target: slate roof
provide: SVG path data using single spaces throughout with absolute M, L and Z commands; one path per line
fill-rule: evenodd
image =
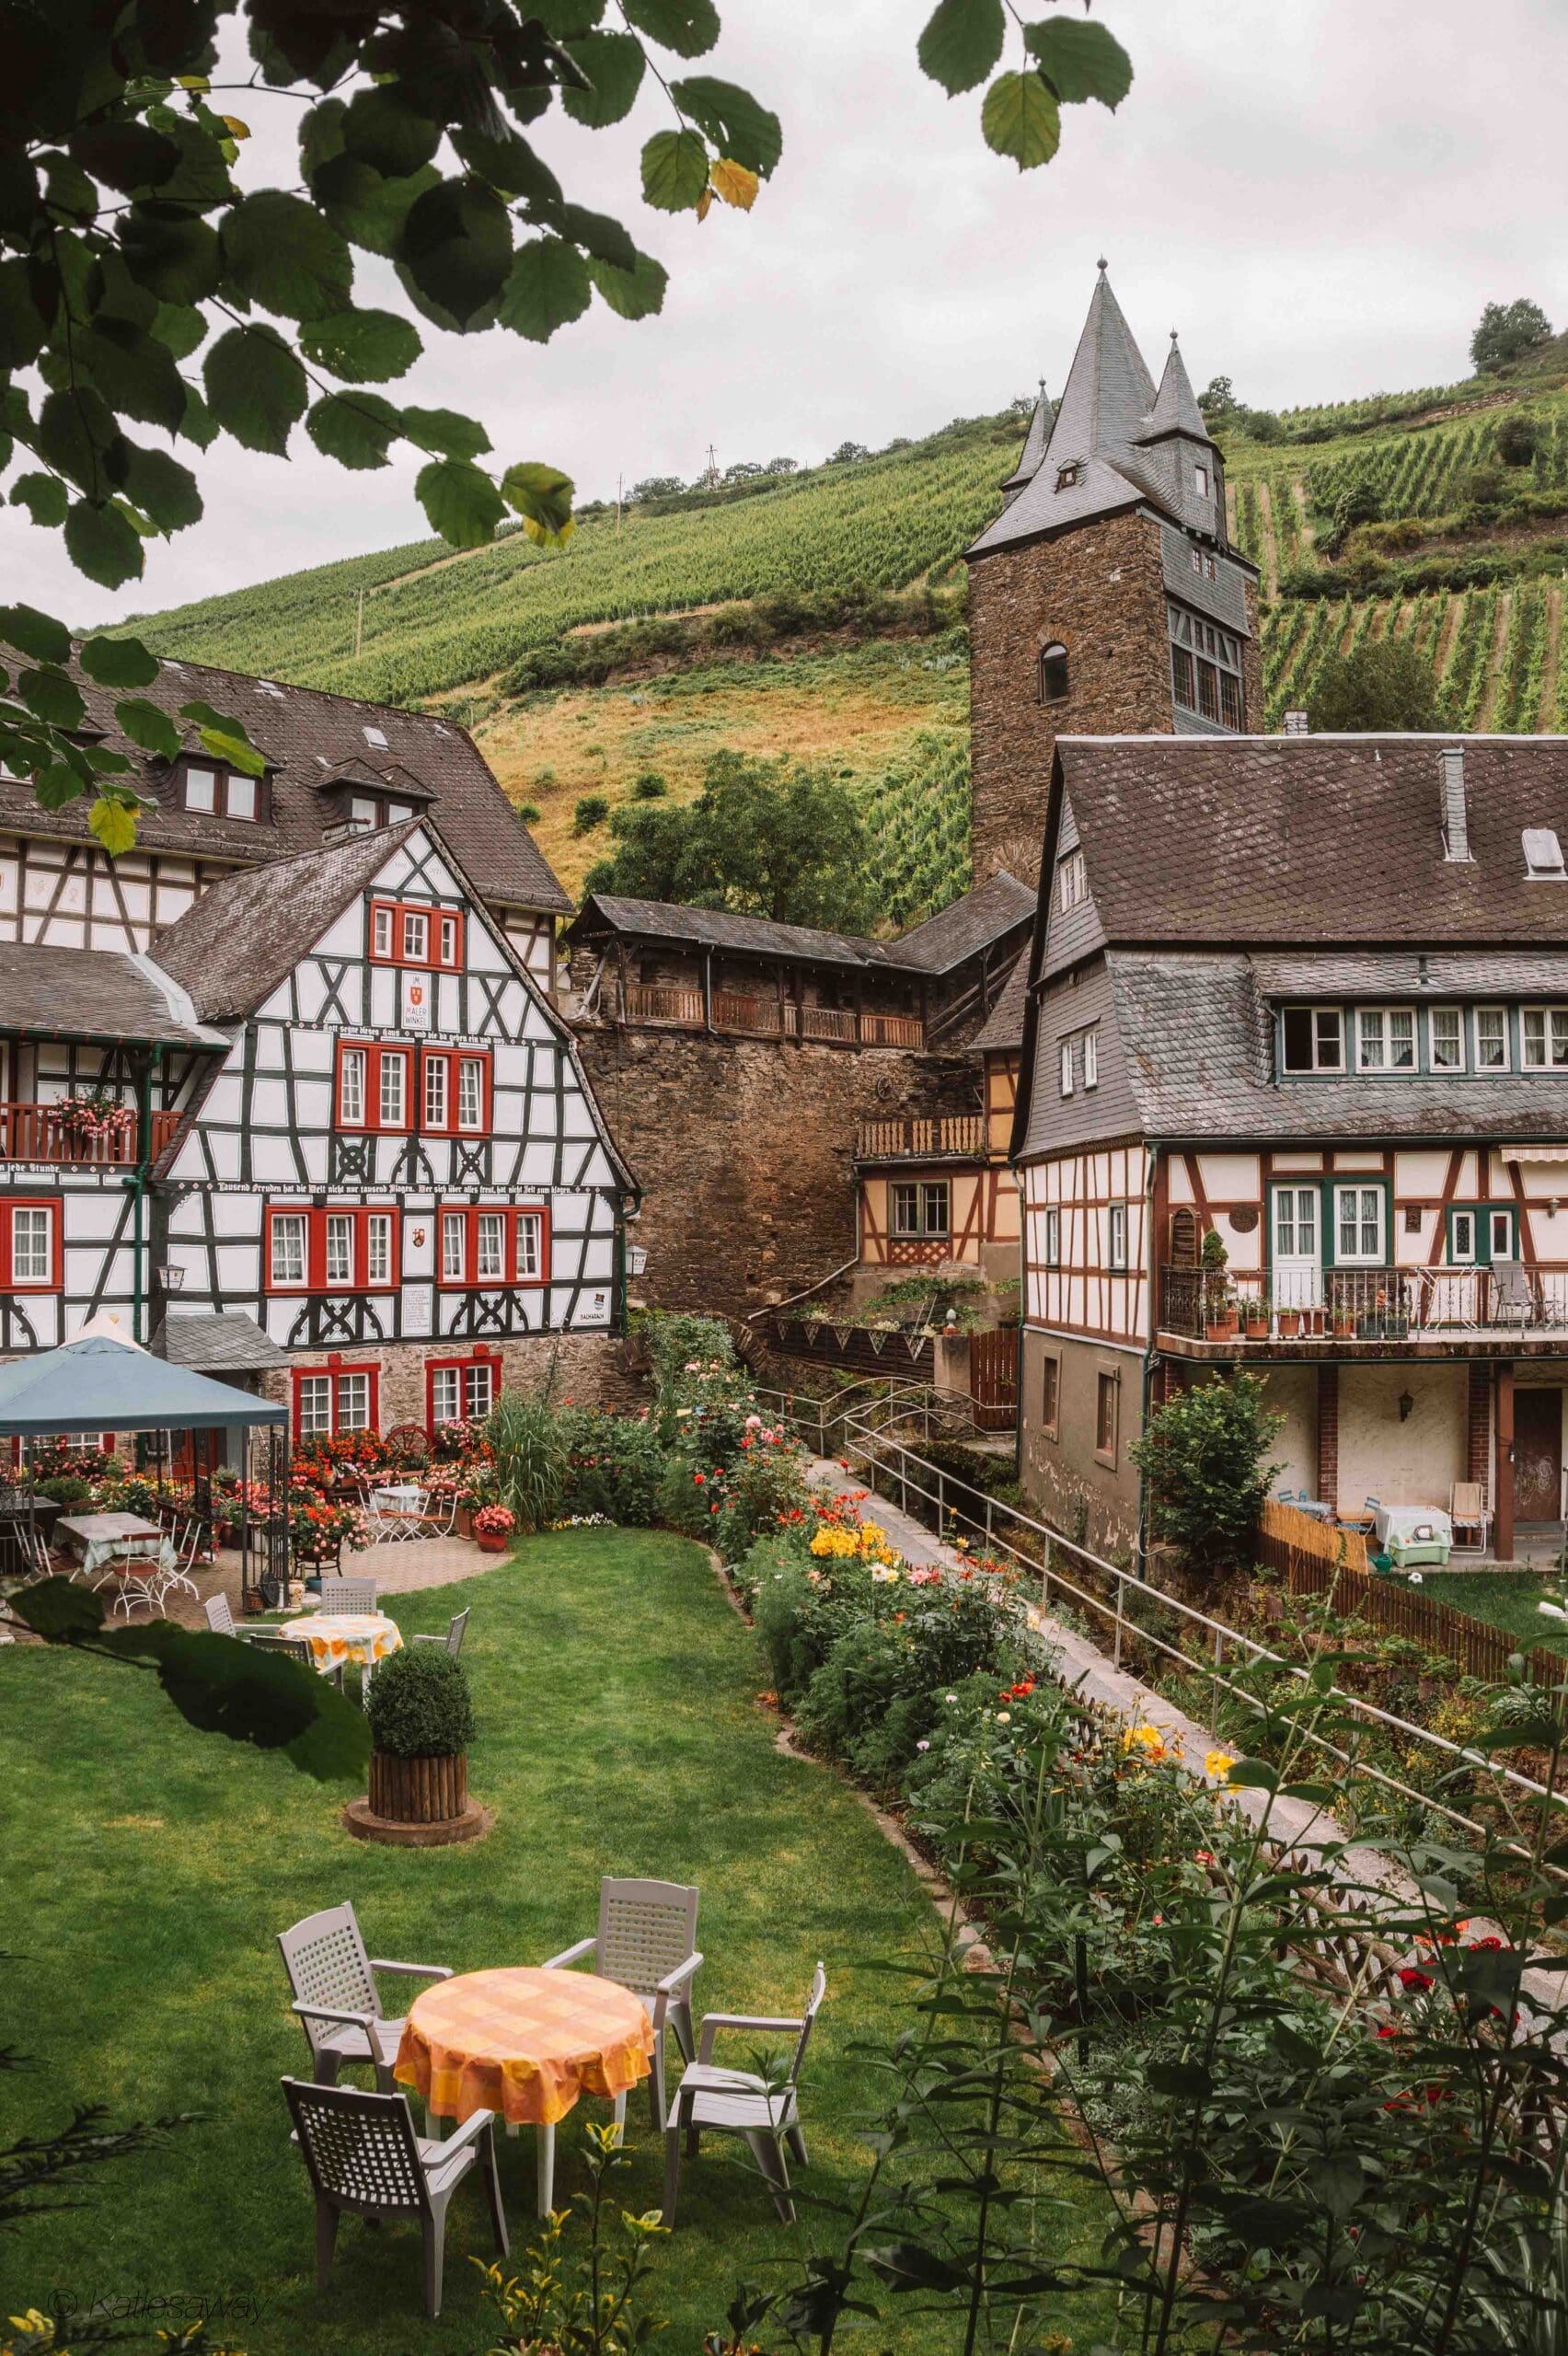
M 977 1054 L 1015 1050 L 1021 1047 L 1028 991 L 1030 956 L 1027 948 L 1018 958 L 986 1024 L 971 1044 L 971 1052 Z
M 935 976 L 947 974 L 1020 925 L 1032 920 L 1037 900 L 1036 889 L 1002 870 L 899 939 L 884 945 L 892 961 Z
M 1568 884 L 1527 881 L 1520 835 L 1526 827 L 1551 826 L 1568 842 L 1568 737 L 1380 736 L 1058 738 L 1059 776 L 1071 799 L 1094 907 L 1107 939 L 1115 943 L 1266 946 L 1295 953 L 1318 945 L 1388 949 L 1568 949 Z M 1463 750 L 1470 862 L 1444 859 L 1439 752 L 1444 745 Z
M 766 958 L 940 976 L 948 974 L 1032 916 L 1036 896 L 1033 889 L 1002 871 L 899 940 L 883 941 L 782 923 L 735 912 L 598 893 L 589 895 L 567 936 L 591 938 L 601 929 L 625 935 Z
M 220 1377 L 229 1373 L 265 1370 L 292 1364 L 290 1355 L 271 1341 L 250 1316 L 243 1312 L 182 1312 L 170 1311 L 152 1338 L 152 1353 L 190 1369 Z
M 348 767 L 384 781 L 393 796 L 408 791 L 410 780 L 433 797 L 444 837 L 492 903 L 565 913 L 573 904 L 518 818 L 467 732 L 448 720 L 189 663 L 166 661 L 154 685 L 134 691 L 175 715 L 182 703 L 199 699 L 240 721 L 271 766 L 271 820 L 263 824 L 187 812 L 168 800 L 167 769 L 121 734 L 113 722 L 117 694 L 90 681 L 73 664 L 73 676 L 87 705 L 86 727 L 96 740 L 132 757 L 133 782 L 159 806 L 143 813 L 137 833 L 145 846 L 246 866 L 317 849 L 340 816 L 318 789 Z M 0 779 L 0 828 L 87 840 L 86 801 L 81 799 L 52 813 L 40 807 L 27 781 Z
M 1053 422 L 1053 412 L 1044 379 L 1041 378 L 1037 400 L 1032 411 L 1017 467 L 1000 486 L 1005 493 L 1021 489 L 1037 472 L 1043 457 Z
M 1177 432 L 1197 442 L 1214 446 L 1208 427 L 1198 406 L 1180 350 L 1176 333 L 1172 331 L 1170 348 L 1154 407 L 1146 427 L 1136 439 L 1147 443 Z
M 158 937 L 154 948 L 158 963 L 188 989 L 202 1012 L 209 1018 L 238 1018 L 248 1013 L 288 974 L 351 898 L 366 888 L 395 849 L 428 821 L 417 818 L 394 827 L 349 837 L 341 844 L 222 877 L 203 892 L 181 918 Z
M 1254 954 L 1251 961 L 1259 989 L 1271 1000 L 1310 998 L 1441 1001 L 1446 997 L 1568 998 L 1568 952 L 1558 953 L 1435 953 L 1427 957 L 1410 951 L 1366 954 L 1329 952 Z
M 1550 1075 L 1418 1077 L 1355 1075 L 1273 1080 L 1273 1020 L 1251 962 L 1244 955 L 1111 951 L 1108 958 L 1117 1023 L 1132 1088 L 1146 1133 L 1167 1141 L 1217 1138 L 1229 1141 L 1373 1137 L 1381 1139 L 1568 1139 L 1568 1080 Z M 1048 1146 L 1054 1099 L 1048 1086 L 1034 1091 L 1025 1153 Z
M 203 1026 L 192 999 L 176 977 L 145 954 L 86 950 L 29 943 L 0 942 L 0 1029 L 50 1037 L 115 1044 L 164 1045 L 227 1049 L 225 1034 Z

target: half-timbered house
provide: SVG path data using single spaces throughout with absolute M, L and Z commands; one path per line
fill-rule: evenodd
M 1059 739 L 1054 761 L 1013 1147 L 1025 1199 L 1021 1477 L 1027 1495 L 1106 1546 L 1133 1548 L 1141 1534 L 1141 1487 L 1128 1453 L 1151 1403 L 1218 1369 L 1257 1369 L 1282 1415 L 1278 1481 L 1333 1509 L 1366 1501 L 1448 1507 L 1455 1484 L 1482 1487 L 1495 1554 L 1511 1557 L 1520 1532 L 1562 1530 L 1568 1401 L 1568 746 L 1563 739 L 1310 736 L 1199 741 L 1176 737 Z

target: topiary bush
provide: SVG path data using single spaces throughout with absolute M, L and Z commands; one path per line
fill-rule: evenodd
M 378 1665 L 369 1688 L 367 1713 L 375 1749 L 398 1758 L 449 1756 L 466 1752 L 474 1738 L 475 1721 L 467 1678 L 460 1661 L 438 1647 L 409 1646 Z

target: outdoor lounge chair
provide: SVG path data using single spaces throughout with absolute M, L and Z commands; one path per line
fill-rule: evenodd
M 1475 1542 L 1480 1553 L 1485 1553 L 1490 1531 L 1492 1517 L 1485 1502 L 1484 1485 L 1479 1482 L 1455 1482 L 1450 1490 L 1449 1517 L 1457 1542 L 1461 1530 L 1475 1531 Z
M 383 2015 L 374 1974 L 379 1971 L 432 1980 L 450 1978 L 451 1969 L 368 1958 L 352 1906 L 346 1903 L 306 1917 L 279 1936 L 279 1945 L 294 1997 L 293 2010 L 301 2019 L 310 2050 L 316 2083 L 333 2085 L 344 2062 L 369 2062 L 383 2093 L 393 2091 L 392 2067 L 403 2029 L 403 2020 Z
M 807 2151 L 798 2115 L 798 2081 L 814 2021 L 826 1990 L 824 1968 L 819 1960 L 803 2015 L 797 2019 L 713 2014 L 705 2015 L 701 2027 L 698 2060 L 684 2075 L 666 2131 L 666 2165 L 662 2223 L 670 2230 L 674 2223 L 683 2133 L 688 2154 L 695 2154 L 703 2130 L 744 2136 L 770 2187 L 781 2221 L 790 2225 L 796 2220 L 784 2154 L 785 2145 L 801 2167 L 807 2165 Z M 797 2039 L 787 2077 L 778 2085 L 752 2073 L 715 2067 L 710 2059 L 717 2032 L 722 2027 L 778 2034 L 793 2031 Z
M 1498 1325 L 1524 1327 L 1539 1322 L 1540 1311 L 1529 1271 L 1521 1260 L 1494 1260 L 1492 1264 L 1493 1293 L 1493 1322 Z
M 317 2205 L 317 2287 L 328 2289 L 338 2227 L 344 2211 L 377 2223 L 386 2218 L 418 2217 L 423 2233 L 425 2304 L 430 2319 L 437 2318 L 441 2308 L 446 2210 L 452 2192 L 477 2164 L 483 2173 L 498 2254 L 509 2255 L 509 2240 L 496 2164 L 492 2111 L 478 2109 L 445 2141 L 417 2137 L 407 2096 L 312 2084 L 285 2076 L 282 2082 L 294 2124 L 294 2137 L 309 2174 Z
M 454 1658 L 460 1655 L 466 1626 L 471 1607 L 450 1618 L 446 1633 L 416 1633 L 411 1639 L 413 1644 L 442 1645 Z
M 666 2124 L 665 2072 L 665 2027 L 672 2022 L 685 2060 L 692 2063 L 696 2053 L 690 1995 L 691 1982 L 703 1959 L 695 1944 L 699 1892 L 697 1888 L 653 1880 L 605 1877 L 601 1884 L 598 1932 L 547 1960 L 545 1969 L 563 1969 L 591 1958 L 594 1971 L 628 1988 L 640 1998 L 653 2024 L 655 2045 L 650 2082 L 651 2107 L 655 2126 L 662 2131 Z

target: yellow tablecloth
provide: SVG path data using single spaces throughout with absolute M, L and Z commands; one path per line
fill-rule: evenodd
M 367 1667 L 403 1647 L 398 1625 L 383 1614 L 330 1614 L 317 1613 L 284 1624 L 282 1634 L 309 1644 L 314 1667 L 319 1671 L 336 1668 L 350 1660 Z
M 481 2107 L 495 2110 L 510 2124 L 552 2125 L 569 2113 L 584 2092 L 614 2099 L 648 2077 L 654 2041 L 651 2022 L 639 1996 L 612 1981 L 572 1969 L 495 1969 L 455 1977 L 421 1992 L 407 2016 L 394 2073 L 398 2081 L 417 2090 L 432 2114 L 461 2122 Z

